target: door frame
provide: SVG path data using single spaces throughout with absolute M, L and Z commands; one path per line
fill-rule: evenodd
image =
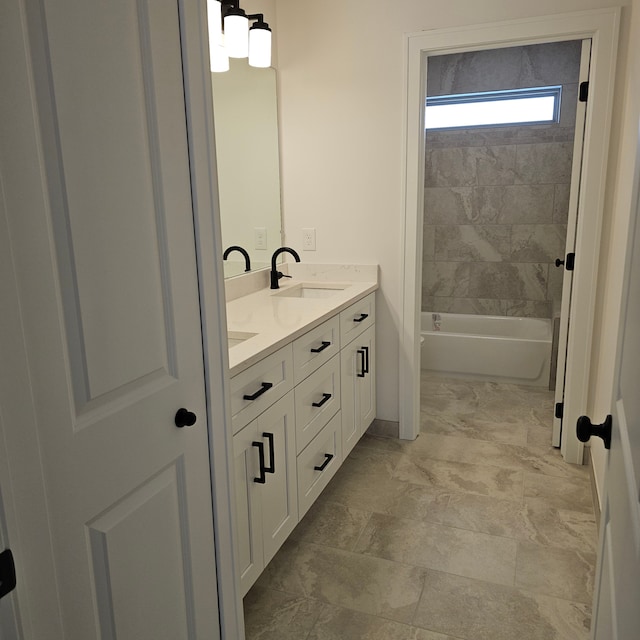
M 414 440 L 419 433 L 420 415 L 420 346 L 419 335 L 422 287 L 422 250 L 425 148 L 424 123 L 424 101 L 426 94 L 426 65 L 428 56 L 586 38 L 592 38 L 589 105 L 586 118 L 583 163 L 580 192 L 581 207 L 576 234 L 576 255 L 572 309 L 581 311 L 573 314 L 568 344 L 566 397 L 570 398 L 565 413 L 566 424 L 572 424 L 587 407 L 596 289 L 613 93 L 620 13 L 619 7 L 456 28 L 450 28 L 405 35 L 404 139 L 403 168 L 404 194 L 404 247 L 402 320 L 399 358 L 400 438 Z M 567 462 L 583 464 L 584 446 L 569 429 L 565 429 L 561 452 Z

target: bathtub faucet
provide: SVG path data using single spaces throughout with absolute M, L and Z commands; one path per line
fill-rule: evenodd
M 441 314 L 439 313 L 433 313 L 432 315 L 433 331 L 440 331 L 441 327 Z

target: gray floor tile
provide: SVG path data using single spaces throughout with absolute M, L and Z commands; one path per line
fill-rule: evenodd
M 593 514 L 593 502 L 590 481 L 588 476 L 583 478 L 558 478 L 532 473 L 524 473 L 524 502 L 533 504 L 537 503 L 561 509 L 573 510 Z
M 487 581 L 510 585 L 514 584 L 516 549 L 517 544 L 515 540 L 431 523 L 426 523 L 377 514 L 373 514 L 355 547 L 356 552 L 469 577 L 479 578 Z
M 592 601 L 593 588 L 596 558 L 595 554 L 577 550 L 559 549 L 522 542 L 518 546 L 515 583 L 517 587 L 542 594 L 588 604 Z
M 254 586 L 245 597 L 244 602 L 246 640 L 301 640 L 307 636 L 321 612 L 323 603 L 301 596 Z
M 447 574 L 430 571 L 414 619 L 414 625 L 456 637 L 473 640 L 589 640 L 590 613 L 588 605 L 538 595 L 515 588 Z
M 309 635 L 307 640 L 455 640 L 457 639 L 381 618 L 326 604 L 322 612 Z
M 406 623 L 411 622 L 423 585 L 426 570 L 390 561 L 348 552 L 319 545 L 288 540 L 266 569 L 257 583 L 265 587 L 294 593 L 358 611 Z

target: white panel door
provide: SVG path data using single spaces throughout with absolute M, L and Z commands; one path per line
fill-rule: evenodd
M 639 200 L 634 222 L 630 230 L 633 240 L 627 253 L 626 300 L 621 322 L 620 340 L 618 345 L 612 426 L 611 446 L 608 458 L 602 509 L 601 545 L 596 584 L 592 633 L 595 640 L 630 640 L 640 637 L 640 395 L 637 390 L 640 372 L 640 204 Z
M 40 221 L 13 220 L 15 253 L 31 256 L 30 271 L 19 275 L 40 442 L 48 495 L 51 532 L 63 625 L 67 640 L 170 640 L 219 637 L 206 407 L 182 68 L 179 4 L 176 0 L 112 0 L 104 3 L 79 0 L 35 0 L 27 6 L 42 143 L 42 170 L 49 194 L 49 214 Z M 180 407 L 195 413 L 195 425 L 178 428 L 173 420 Z M 42 227 L 50 229 L 49 245 L 42 248 Z

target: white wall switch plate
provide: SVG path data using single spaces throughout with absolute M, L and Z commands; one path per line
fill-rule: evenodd
M 308 251 L 316 251 L 316 228 L 303 228 L 303 250 Z
M 265 227 L 255 227 L 254 230 L 254 249 L 267 250 L 267 231 Z

